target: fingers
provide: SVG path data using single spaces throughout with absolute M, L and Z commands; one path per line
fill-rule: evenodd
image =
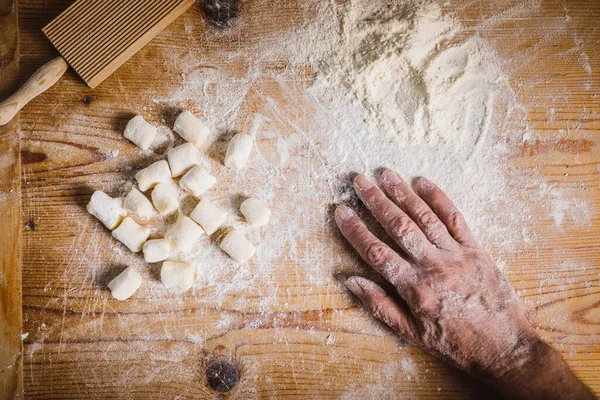
M 396 243 L 398 243 L 407 254 L 414 260 L 419 262 L 431 257 L 437 249 L 425 236 L 421 230 L 410 217 L 395 204 L 376 186 L 365 176 L 361 174 L 357 176 L 354 182 L 354 187 L 357 193 L 363 202 Z
M 337 224 L 344 236 L 357 251 L 363 259 L 387 280 L 395 286 L 401 292 L 404 287 L 415 280 L 415 272 L 411 264 L 371 233 L 358 216 L 349 207 L 342 205 L 336 209 L 335 215 Z
M 373 314 L 376 318 L 382 321 L 400 335 L 407 343 L 415 344 L 416 333 L 416 326 L 414 318 L 408 309 L 395 301 L 379 286 L 375 283 L 364 278 L 355 276 L 346 280 L 345 285 L 353 294 L 361 300 L 363 307 Z
M 382 176 L 382 182 L 386 191 L 398 206 L 418 225 L 429 241 L 439 248 L 448 249 L 456 248 L 458 244 L 448 232 L 447 228 L 433 211 L 412 189 L 397 173 L 391 170 L 386 170 Z
M 464 217 L 453 203 L 443 191 L 430 181 L 425 178 L 421 178 L 416 186 L 418 192 L 421 197 L 431 208 L 443 223 L 446 227 L 448 231 L 458 243 L 469 246 L 477 246 L 478 244 L 466 223 Z

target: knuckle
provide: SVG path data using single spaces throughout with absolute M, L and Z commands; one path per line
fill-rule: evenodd
M 425 328 L 423 329 L 422 338 L 422 342 L 427 344 L 432 345 L 436 343 L 439 343 L 440 339 L 440 334 L 438 329 L 430 324 L 425 324 Z
M 429 290 L 427 290 L 424 286 L 416 285 L 411 288 L 411 297 L 412 303 L 416 309 L 420 314 L 424 314 L 429 315 L 435 313 L 438 307 L 438 300 L 436 296 Z
M 371 311 L 374 316 L 378 319 L 384 322 L 389 325 L 390 322 L 388 318 L 387 319 L 387 314 L 382 302 L 374 302 L 371 306 Z
M 367 201 L 367 206 L 370 210 L 374 212 L 381 211 L 385 212 L 389 208 L 388 199 L 381 192 L 377 191 L 371 195 Z
M 378 207 L 380 204 L 382 199 L 381 198 L 379 191 L 376 187 L 374 187 L 364 192 L 361 196 L 370 208 L 371 207 Z
M 435 226 L 439 225 L 440 222 L 436 214 L 434 213 L 430 210 L 426 210 L 419 215 L 418 220 L 420 225 L 423 226 Z
M 438 305 L 435 300 L 435 299 L 429 297 L 425 297 L 420 304 L 420 307 L 421 311 L 427 315 L 437 315 L 439 310 L 438 309 Z
M 458 211 L 454 211 L 449 215 L 448 219 L 450 226 L 456 229 L 460 229 L 464 226 L 465 222 L 463 215 L 459 212 Z
M 349 234 L 353 236 L 359 236 L 362 232 L 362 228 L 361 224 L 357 218 L 353 218 L 345 222 L 345 228 L 348 233 Z
M 347 221 L 347 223 L 344 227 L 342 231 L 345 237 L 352 243 L 361 243 L 363 234 L 362 228 L 360 224 L 355 221 Z
M 406 235 L 413 230 L 412 226 L 414 222 L 406 215 L 402 214 L 395 217 L 390 221 L 389 225 L 389 230 L 392 235 L 396 237 L 402 237 Z
M 390 259 L 390 250 L 383 242 L 376 241 L 369 245 L 366 252 L 367 260 L 373 267 L 380 267 L 387 263 Z
M 391 194 L 397 203 L 403 204 L 407 201 L 408 197 L 406 193 L 402 190 L 402 184 L 397 184 L 399 185 L 393 185 L 389 187 L 390 196 Z

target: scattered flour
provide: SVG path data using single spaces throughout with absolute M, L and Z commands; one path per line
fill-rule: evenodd
M 170 54 L 173 64 L 182 70 L 182 85 L 165 98 L 154 98 L 156 104 L 197 108 L 221 136 L 239 128 L 257 138 L 249 168 L 236 175 L 217 166 L 223 160 L 207 160 L 231 189 L 220 191 L 215 202 L 232 210 L 232 224 L 242 225 L 231 197 L 252 195 L 265 199 L 273 209 L 274 219 L 267 232 L 250 232 L 250 238 L 261 245 L 251 266 L 236 267 L 219 252 L 211 250 L 202 242 L 188 260 L 198 265 L 198 287 L 204 287 L 202 301 L 220 306 L 227 302 L 230 307 L 248 309 L 248 304 L 235 302 L 236 294 L 249 291 L 258 294 L 257 310 L 302 308 L 279 293 L 276 277 L 285 268 L 287 276 L 306 284 L 305 295 L 341 290 L 332 275 L 356 265 L 352 255 L 340 254 L 340 242 L 327 209 L 342 202 L 358 205 L 349 183 L 349 173 L 360 172 L 375 175 L 383 168 L 395 168 L 408 180 L 425 175 L 445 189 L 465 215 L 480 241 L 498 255 L 530 240 L 529 221 L 538 208 L 544 209 L 558 227 L 568 218 L 576 223 L 589 223 L 590 212 L 586 203 L 571 208 L 570 194 L 553 188 L 551 200 L 541 195 L 538 204 L 522 197 L 521 187 L 539 186 L 542 193 L 544 184 L 531 176 L 524 176 L 506 162 L 517 144 L 529 140 L 530 132 L 524 122 L 526 111 L 517 101 L 497 53 L 478 35 L 463 36 L 461 24 L 431 1 L 409 0 L 401 2 L 307 2 L 302 6 L 306 24 L 258 44 L 249 43 L 234 51 L 222 55 L 224 62 L 236 66 L 234 75 L 214 66 L 195 67 L 203 61 L 199 53 Z M 275 60 L 285 60 L 283 71 L 264 67 Z M 299 73 L 307 64 L 316 76 Z
M 403 372 L 408 380 L 412 379 L 416 379 L 418 378 L 417 373 L 417 368 L 415 364 L 412 360 L 408 358 L 405 358 L 401 360 L 401 365 Z
M 579 56 L 579 61 L 582 67 L 587 74 L 590 75 L 592 74 L 592 70 L 589 59 L 588 55 L 584 52 L 581 52 Z
M 557 226 L 562 227 L 569 221 L 578 224 L 590 223 L 589 206 L 572 198 L 571 194 L 519 173 L 507 161 L 515 144 L 530 140 L 529 128 L 523 123 L 525 113 L 502 70 L 503 63 L 489 44 L 477 35 L 464 37 L 459 21 L 442 13 L 436 4 L 425 0 L 351 2 L 315 1 L 302 2 L 303 26 L 257 43 L 246 43 L 213 56 L 236 68 L 227 69 L 208 64 L 201 51 L 176 52 L 169 48 L 164 56 L 182 75 L 181 86 L 165 97 L 152 99 L 156 105 L 199 110 L 217 134 L 203 161 L 218 178 L 219 183 L 210 193 L 211 200 L 230 211 L 229 225 L 246 229 L 238 210 L 241 197 L 257 196 L 272 208 L 273 216 L 268 227 L 246 232 L 259 250 L 250 264 L 238 266 L 205 235 L 185 260 L 195 264 L 198 272 L 194 289 L 183 297 L 166 292 L 153 269 L 116 243 L 113 247 L 114 265 L 134 265 L 145 273 L 145 283 L 141 290 L 145 301 L 163 308 L 166 298 L 174 310 L 193 298 L 201 314 L 224 308 L 210 329 L 227 330 L 234 326 L 279 328 L 298 327 L 297 321 L 286 320 L 285 312 L 320 310 L 325 300 L 335 305 L 346 304 L 346 299 L 338 300 L 343 289 L 334 277 L 337 272 L 365 274 L 340 237 L 331 218 L 331 205 L 343 202 L 359 207 L 349 181 L 350 173 L 361 172 L 376 176 L 381 168 L 396 168 L 407 180 L 424 175 L 440 185 L 458 205 L 482 243 L 499 255 L 531 240 L 529 221 L 539 208 Z M 253 135 L 256 144 L 247 168 L 236 174 L 224 167 L 217 147 L 235 129 Z M 378 385 L 354 388 L 342 398 L 396 398 L 398 392 Z M 387 365 L 383 373 L 415 379 L 420 368 L 408 355 L 398 363 Z M 354 319 L 355 331 L 380 336 L 388 334 L 379 324 L 361 316 Z M 205 328 L 196 324 L 177 328 L 192 343 L 203 344 Z M 98 250 L 94 245 L 79 251 L 75 241 L 71 257 L 84 257 L 92 265 Z M 523 187 L 539 187 L 538 205 L 521 197 Z M 175 136 L 167 127 L 160 127 L 158 146 L 168 146 Z M 341 317 L 320 314 L 314 324 L 320 329 Z M 138 322 L 122 319 L 119 329 L 129 331 Z M 243 321 L 236 311 L 256 313 Z M 275 69 L 264 66 L 282 62 L 283 68 Z M 185 213 L 190 213 L 189 200 L 183 199 Z M 281 279 L 286 279 L 285 291 L 278 286 Z M 185 28 L 187 34 L 195 33 L 191 25 Z M 317 333 L 313 326 L 301 328 Z M 95 271 L 87 279 L 96 281 Z M 86 224 L 81 232 L 93 230 Z

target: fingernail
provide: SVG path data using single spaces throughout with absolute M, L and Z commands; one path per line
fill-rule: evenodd
M 384 173 L 382 177 L 383 181 L 387 184 L 392 185 L 396 185 L 402 182 L 401 178 L 395 171 L 387 169 Z
M 359 297 L 361 297 L 364 295 L 364 291 L 357 281 L 353 276 L 345 281 L 345 286 L 354 294 Z
M 337 207 L 336 212 L 335 210 L 336 217 L 343 221 L 346 221 L 353 217 L 355 214 L 352 209 L 344 205 L 340 205 L 342 206 Z
M 360 191 L 364 191 L 368 190 L 374 186 L 374 184 L 365 176 L 361 174 L 355 178 L 355 185 Z

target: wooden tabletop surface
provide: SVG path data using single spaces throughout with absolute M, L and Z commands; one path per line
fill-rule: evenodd
M 119 304 L 103 289 L 115 270 L 111 254 L 112 238 L 84 210 L 94 188 L 117 194 L 124 181 L 148 161 L 122 137 L 122 129 L 129 117 L 142 110 L 153 124 L 172 123 L 173 109 L 187 104 L 152 104 L 152 98 L 164 96 L 181 83 L 181 72 L 169 60 L 168 54 L 197 54 L 205 62 L 236 74 L 241 65 L 220 56 L 223 49 L 237 48 L 270 33 L 292 29 L 300 22 L 297 1 L 246 0 L 239 22 L 223 33 L 207 25 L 196 5 L 97 88 L 89 90 L 71 70 L 57 85 L 24 108 L 19 121 L 0 132 L 14 140 L 21 138 L 20 162 L 11 171 L 21 170 L 22 220 L 23 383 L 26 398 L 108 398 L 215 398 L 216 394 L 206 385 L 206 367 L 214 360 L 226 360 L 241 369 L 241 382 L 224 397 L 239 398 L 433 398 L 476 398 L 488 391 L 469 377 L 410 346 L 400 346 L 393 334 L 378 328 L 334 284 L 307 289 L 298 265 L 286 265 L 276 271 L 280 294 L 266 314 L 256 315 L 256 298 L 245 292 L 217 307 L 202 300 L 203 291 L 194 292 L 175 305 L 146 300 L 143 295 Z M 468 31 L 477 32 L 497 48 L 520 102 L 526 106 L 532 138 L 511 161 L 523 174 L 531 174 L 558 188 L 567 188 L 591 209 L 590 223 L 556 226 L 540 216 L 533 216 L 533 240 L 503 255 L 510 278 L 539 334 L 555 345 L 582 380 L 600 394 L 600 80 L 600 3 L 596 0 L 547 0 L 542 2 L 511 0 L 453 0 L 442 2 L 445 10 L 455 12 Z M 40 29 L 69 5 L 70 0 L 19 0 L 20 81 L 56 55 Z M 260 83 L 262 92 L 277 100 L 280 93 L 274 83 L 265 78 Z M 261 103 L 243 108 L 242 114 L 260 111 Z M 199 35 L 192 42 L 183 31 L 190 28 Z M 11 264 L 18 268 L 18 258 L 2 264 L 5 274 Z M 233 322 L 224 327 L 217 321 L 227 314 Z M 244 130 L 247 115 L 240 115 L 237 129 Z M 315 235 L 332 236 L 329 224 Z M 12 299 L 19 282 L 16 276 L 12 283 Z M 524 197 L 537 188 L 523 187 Z M 106 152 L 107 143 L 119 156 Z M 195 331 L 202 339 L 190 340 Z
M 22 316 L 21 293 L 21 227 L 20 216 L 21 212 L 20 169 L 20 146 L 18 133 L 18 116 L 10 124 L 0 127 L 0 219 L 5 227 L 0 234 L 0 393 L 0 397 L 12 398 L 14 395 L 22 392 L 22 342 L 21 338 Z M 16 88 L 18 81 L 19 67 L 18 27 L 17 9 L 11 0 L 0 0 L 0 98 L 10 95 Z

